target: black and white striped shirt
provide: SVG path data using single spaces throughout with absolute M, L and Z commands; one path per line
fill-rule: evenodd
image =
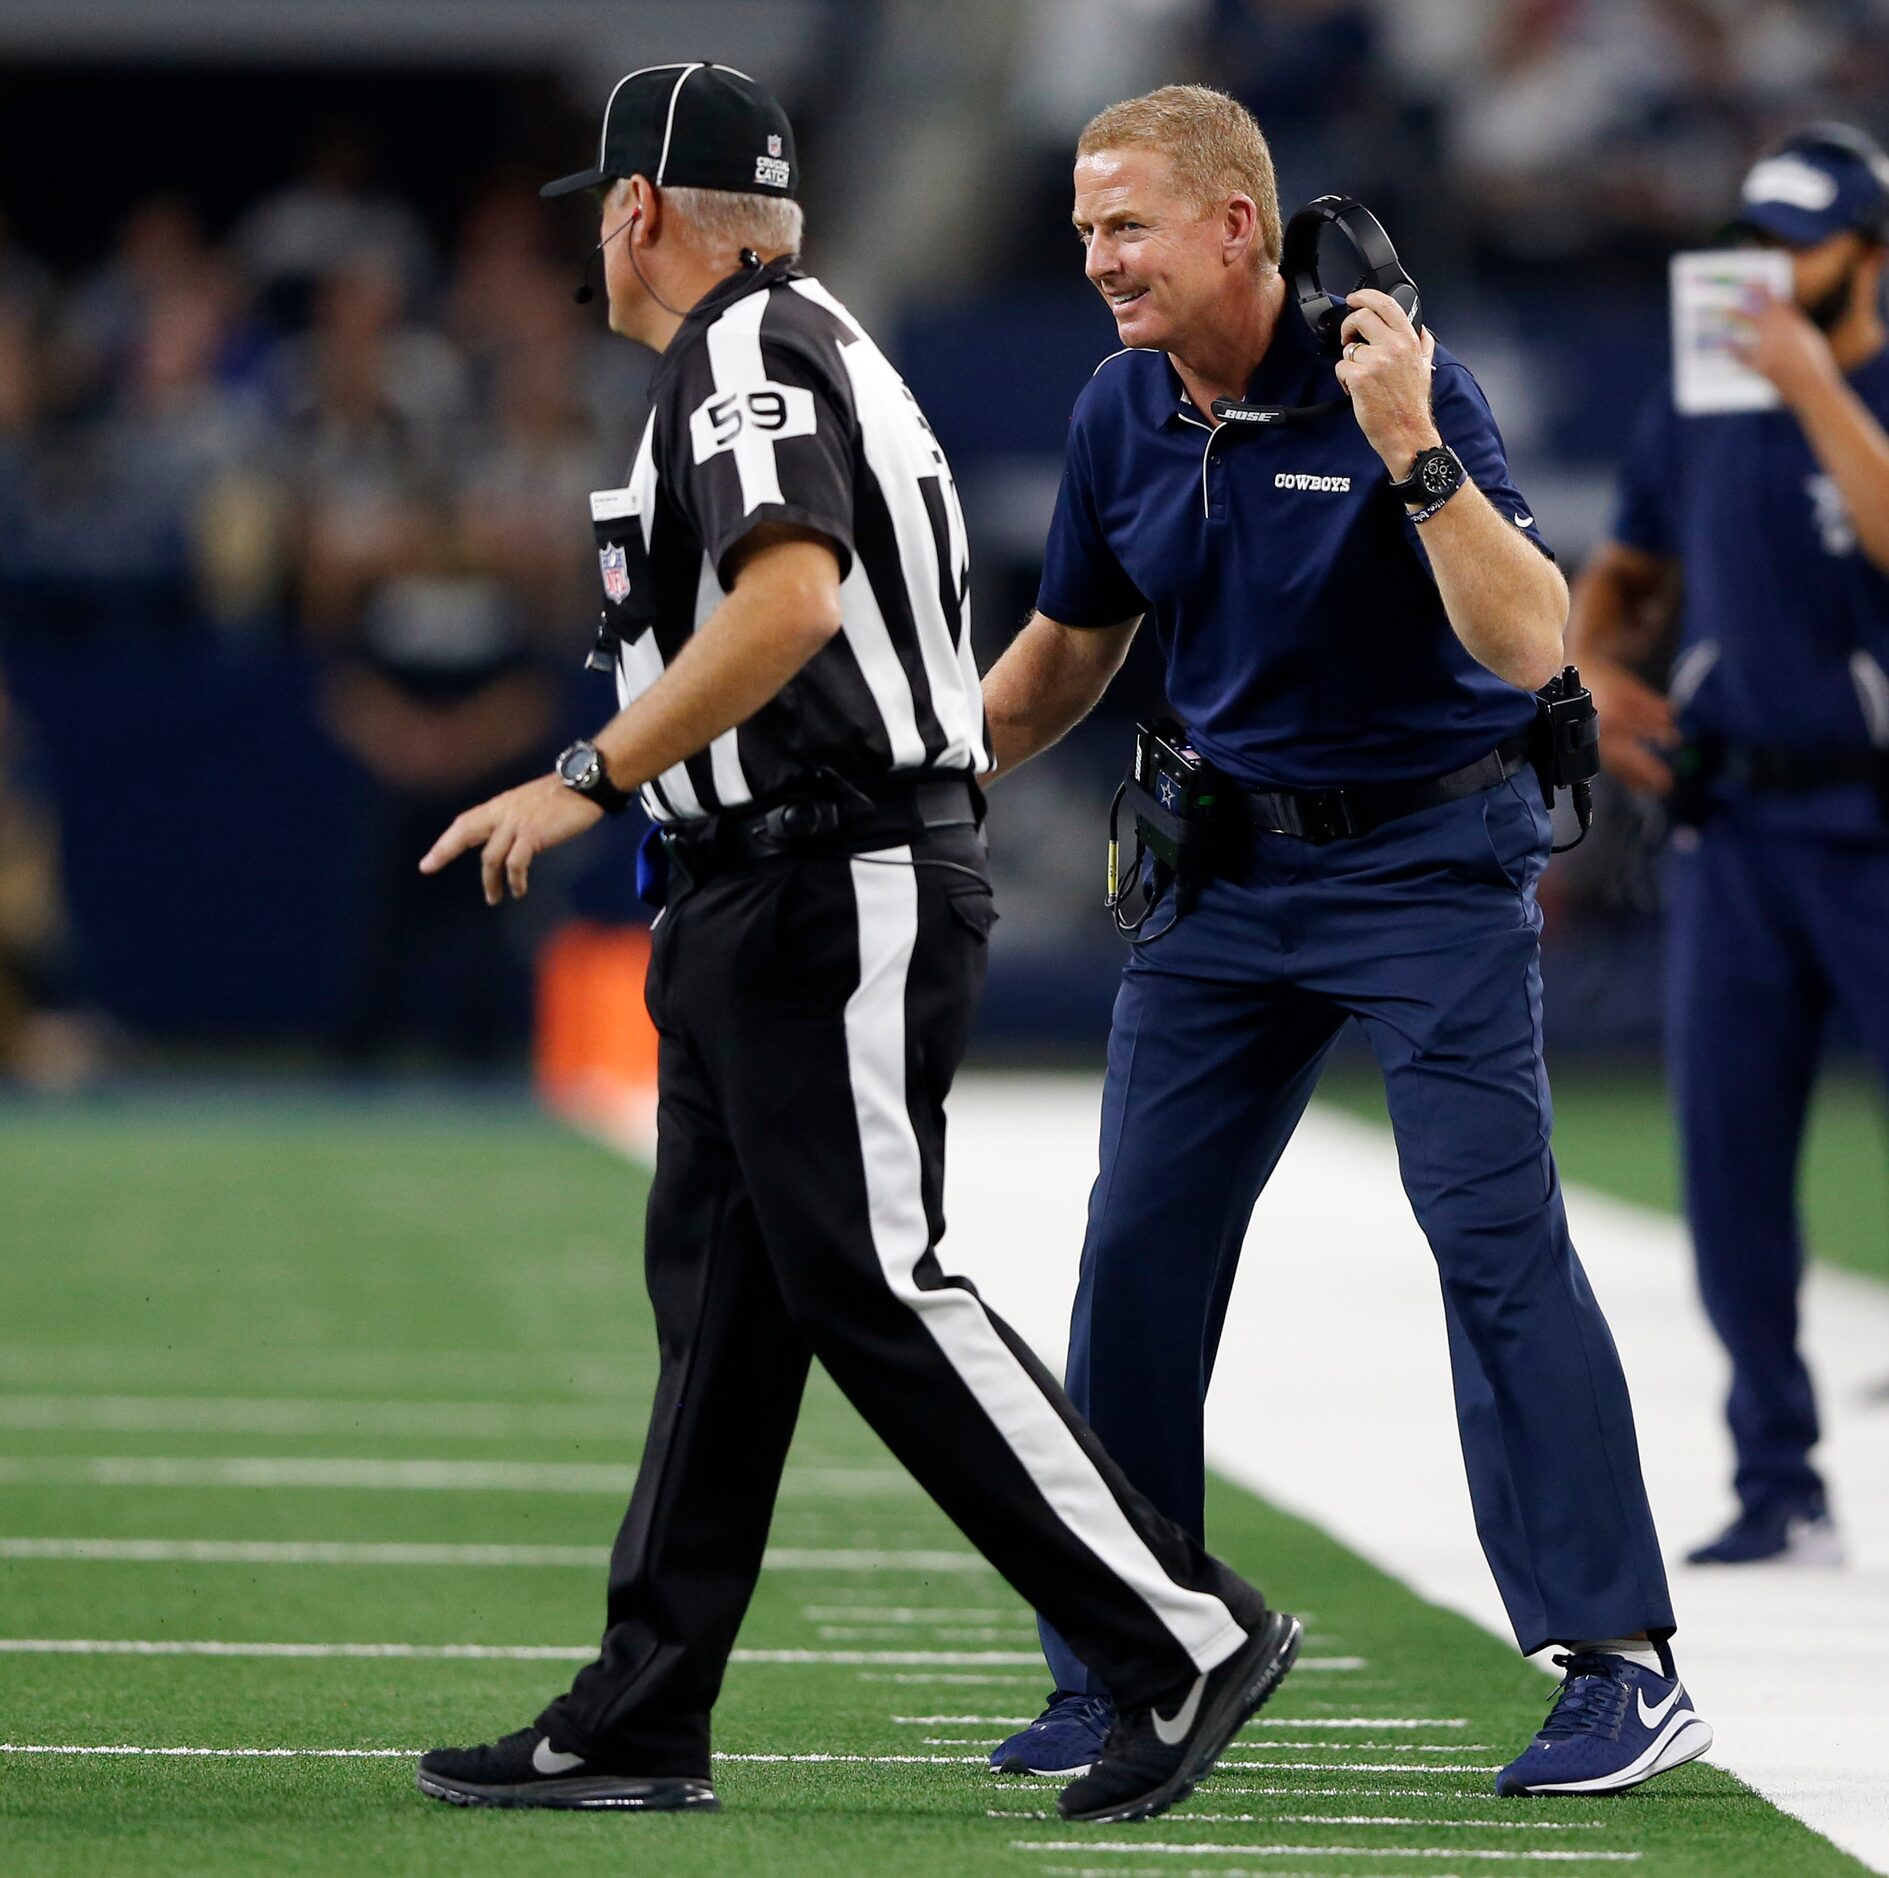
M 648 813 L 665 822 L 786 796 L 825 770 L 860 780 L 901 772 L 974 774 L 990 768 L 988 735 L 971 643 L 967 538 L 960 504 L 944 455 L 914 398 L 886 357 L 831 294 L 785 259 L 726 279 L 692 310 L 662 357 L 651 385 L 652 409 L 626 487 L 591 497 L 621 702 L 647 691 L 724 596 L 732 550 L 754 527 L 771 522 L 809 527 L 832 540 L 841 561 L 841 629 L 767 706 L 643 790 Z

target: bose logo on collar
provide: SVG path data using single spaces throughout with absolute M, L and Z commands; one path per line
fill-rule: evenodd
M 1318 475 L 1305 473 L 1279 472 L 1274 477 L 1274 488 L 1321 492 L 1344 493 L 1351 489 L 1351 478 L 1347 475 Z

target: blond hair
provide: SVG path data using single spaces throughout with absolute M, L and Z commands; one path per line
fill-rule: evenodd
M 1251 114 L 1229 94 L 1201 85 L 1171 85 L 1109 106 L 1088 121 L 1077 143 L 1078 158 L 1106 149 L 1149 148 L 1170 156 L 1175 187 L 1204 213 L 1211 213 L 1232 195 L 1243 194 L 1255 203 L 1265 259 L 1277 265 L 1281 251 L 1281 224 L 1274 168 L 1267 142 Z

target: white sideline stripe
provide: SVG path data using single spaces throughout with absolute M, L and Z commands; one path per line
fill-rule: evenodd
M 0 1559 L 105 1562 L 354 1565 L 380 1567 L 607 1567 L 611 1550 L 604 1546 L 69 1538 L 0 1538 Z M 782 1571 L 839 1572 L 913 1571 L 929 1573 L 991 1569 L 979 1555 L 922 1549 L 880 1551 L 771 1548 L 764 1554 L 763 1569 Z
M 325 1488 L 416 1491 L 503 1491 L 627 1495 L 637 1462 L 605 1463 L 282 1457 L 191 1457 L 81 1456 L 48 1459 L 0 1456 L 0 1485 L 78 1485 L 124 1487 Z M 786 1471 L 781 1488 L 782 1497 L 851 1497 L 917 1493 L 916 1485 L 903 1469 L 820 1467 Z
M 1387 1129 L 1315 1106 L 1300 1125 L 1256 1212 L 1229 1310 L 1207 1413 L 1208 1463 L 1234 1483 L 1303 1518 L 1434 1602 L 1513 1642 L 1479 1545 L 1465 1487 L 1432 1256 L 1411 1215 Z M 1854 1562 L 1848 1571 L 1794 1574 L 1787 1592 L 1777 1570 L 1674 1572 L 1681 1669 L 1719 1739 L 1709 1758 L 1879 1872 L 1889 1872 L 1889 1713 L 1881 1699 L 1889 1673 L 1889 1492 L 1889 1414 L 1868 1398 L 1889 1350 L 1889 1285 L 1813 1261 L 1803 1283 L 1804 1344 L 1817 1368 L 1827 1460 Z M 951 1099 L 946 1252 L 1055 1370 L 1061 1365 L 1076 1277 L 1082 1198 L 1095 1178 L 1099 1079 L 980 1075 L 961 1079 Z M 1723 1416 L 1725 1359 L 1700 1310 L 1684 1221 L 1569 1185 L 1565 1201 L 1583 1267 L 1610 1321 L 1631 1388 L 1649 1494 L 1663 1539 L 1675 1549 L 1716 1529 L 1729 1514 L 1732 1459 Z M 1290 1440 L 1255 1441 L 1289 1403 L 1330 1402 L 1332 1414 L 1297 1419 Z M 1399 1403 L 1401 1439 L 1386 1443 L 1374 1418 L 1386 1400 Z M 1343 1334 L 1276 1338 L 1284 1322 L 1343 1326 Z M 1281 1256 L 1298 1244 L 1318 1244 L 1316 1261 Z M 1753 1656 L 1754 1633 L 1777 1645 Z
M 843 1012 L 849 1073 L 867 1193 L 870 1234 L 889 1288 L 913 1313 L 1057 1516 L 1146 1606 L 1204 1674 L 1241 1647 L 1246 1635 L 1225 1602 L 1176 1584 L 1149 1550 L 1071 1430 L 996 1330 L 977 1292 L 957 1285 L 920 1288 L 914 1268 L 931 1250 L 919 1148 L 909 1112 L 905 1001 L 918 923 L 916 870 L 855 859 L 850 865 L 857 917 L 859 981 Z M 910 849 L 886 849 L 883 859 L 909 863 Z
M 0 1654 L 332 1658 L 381 1658 L 453 1660 L 588 1661 L 595 1655 L 594 1646 L 503 1646 L 475 1644 L 344 1643 L 261 1642 L 173 1639 L 0 1638 Z M 891 1651 L 842 1651 L 735 1649 L 729 1660 L 736 1664 L 767 1665 L 980 1663 L 1041 1660 L 1035 1653 Z
M 1460 1859 L 1481 1861 L 1634 1862 L 1644 1857 L 1639 1851 L 1497 1851 L 1489 1849 L 1272 1845 L 1250 1846 L 1156 1842 L 1079 1840 L 1047 1842 L 1011 1841 L 1012 1850 L 1046 1852 L 1122 1853 L 1191 1856 Z

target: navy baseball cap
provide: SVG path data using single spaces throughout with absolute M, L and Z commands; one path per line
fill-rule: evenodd
M 1845 230 L 1858 230 L 1878 240 L 1889 239 L 1889 156 L 1865 133 L 1843 124 L 1815 124 L 1798 133 L 1755 164 L 1743 183 L 1735 231 L 1757 231 L 1794 248 L 1809 247 Z
M 745 73 L 712 62 L 687 62 L 641 68 L 618 80 L 606 105 L 595 167 L 557 179 L 540 189 L 541 197 L 556 197 L 639 173 L 656 185 L 796 197 L 799 175 L 792 128 L 780 103 Z

